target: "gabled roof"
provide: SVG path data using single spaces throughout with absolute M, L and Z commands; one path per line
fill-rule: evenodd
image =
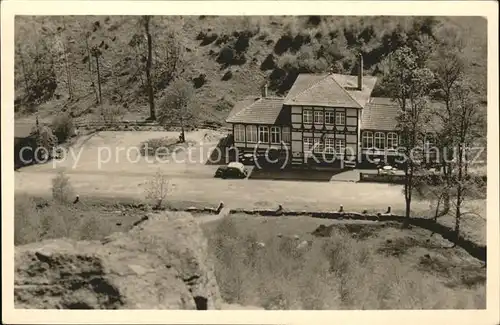
M 397 117 L 399 114 L 399 107 L 398 103 L 393 101 L 389 98 L 381 98 L 373 97 L 368 103 L 362 114 L 361 129 L 367 129 L 389 131 L 396 130 L 397 124 Z
M 265 124 L 275 124 L 275 123 L 280 115 L 283 105 L 284 98 L 276 97 L 257 98 L 255 97 L 247 97 L 247 98 L 236 103 L 233 109 L 226 120 L 226 122 L 231 123 Z
M 397 130 L 397 117 L 398 117 L 400 108 L 398 103 L 394 101 L 390 98 L 372 97 L 363 111 L 362 116 L 361 129 L 365 130 L 369 130 L 392 131 Z M 442 124 L 438 116 L 435 114 L 427 124 L 427 132 L 437 132 Z M 434 101 L 430 104 L 435 107 L 441 106 L 444 104 Z
M 366 76 L 363 77 L 363 90 L 357 90 L 357 76 L 344 75 L 327 73 L 328 74 L 300 74 L 287 95 L 284 104 L 287 105 L 311 105 L 353 108 L 363 108 L 368 100 L 376 82 L 376 77 Z

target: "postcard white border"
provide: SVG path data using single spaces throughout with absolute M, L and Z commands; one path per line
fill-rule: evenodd
M 2 176 L 2 322 L 9 324 L 19 323 L 28 324 L 70 324 L 74 323 L 117 324 L 279 324 L 410 324 L 434 323 L 441 324 L 499 324 L 499 265 L 498 146 L 498 2 L 494 1 L 37 1 L 15 1 L 1 2 L 1 50 L 1 58 Z M 402 15 L 461 16 L 482 16 L 488 18 L 488 155 L 487 246 L 487 310 L 413 311 L 213 311 L 138 311 L 122 310 L 118 311 L 30 310 L 15 310 L 13 304 L 13 209 L 14 203 L 13 140 L 13 111 L 13 74 L 14 60 L 13 37 L 14 15 L 136 15 L 143 14 L 166 15 Z

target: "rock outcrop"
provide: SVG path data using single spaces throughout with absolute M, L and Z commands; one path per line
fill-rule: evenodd
M 114 233 L 103 241 L 75 241 L 68 239 L 49 240 L 16 247 L 15 252 L 15 308 L 71 309 L 221 309 L 222 302 L 216 280 L 213 265 L 209 259 L 207 241 L 192 214 L 182 212 L 178 213 L 167 212 L 151 216 L 126 233 Z

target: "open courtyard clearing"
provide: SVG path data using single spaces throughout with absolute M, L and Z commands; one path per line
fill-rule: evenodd
M 169 180 L 168 201 L 194 202 L 215 206 L 221 201 L 230 208 L 257 209 L 275 209 L 280 203 L 287 210 L 310 211 L 336 211 L 342 205 L 346 211 L 362 212 L 364 210 L 384 213 L 389 205 L 393 213 L 404 214 L 404 198 L 401 186 L 388 184 L 341 182 L 321 182 L 279 181 L 256 179 L 230 180 L 214 179 L 213 175 L 218 166 L 207 164 L 207 160 L 221 137 L 222 133 L 206 130 L 199 130 L 187 133 L 187 139 L 196 144 L 190 150 L 178 153 L 177 162 L 163 158 L 163 162 L 152 162 L 153 157 L 142 157 L 136 148 L 149 139 L 178 136 L 178 132 L 102 132 L 80 137 L 73 146 L 74 155 L 68 154 L 64 160 L 25 167 L 15 173 L 15 194 L 25 194 L 37 196 L 45 196 L 51 194 L 52 180 L 60 170 L 64 170 L 69 177 L 73 187 L 84 203 L 86 197 L 92 197 L 144 199 L 147 183 L 159 169 Z M 468 202 L 468 209 L 475 214 L 463 219 L 464 234 L 481 243 L 486 244 L 486 204 L 484 199 Z M 412 204 L 413 214 L 420 217 L 432 217 L 435 207 L 427 201 L 414 200 Z M 454 220 L 450 215 L 440 218 L 441 223 L 451 226 Z M 186 159 L 187 154 L 192 158 Z

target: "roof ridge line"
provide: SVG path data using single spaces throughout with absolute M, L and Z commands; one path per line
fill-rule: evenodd
M 307 88 L 298 93 L 292 98 L 290 100 L 294 101 L 298 96 L 311 89 L 315 87 L 322 81 L 326 79 L 329 75 L 330 74 L 328 74 L 321 78 L 310 86 L 310 87 Z M 314 74 L 308 74 L 311 75 L 316 75 Z M 307 74 L 302 74 L 305 75 Z M 300 74 L 299 75 L 300 77 Z
M 244 111 L 245 111 L 254 105 L 258 102 L 262 100 L 262 97 L 259 98 L 249 105 L 244 108 L 234 115 L 232 116 L 233 118 L 238 116 Z
M 344 92 L 346 94 L 360 107 L 358 108 L 364 108 L 357 100 L 353 98 L 351 94 L 342 86 L 340 85 L 333 75 L 332 73 L 332 78 L 334 81 Z

